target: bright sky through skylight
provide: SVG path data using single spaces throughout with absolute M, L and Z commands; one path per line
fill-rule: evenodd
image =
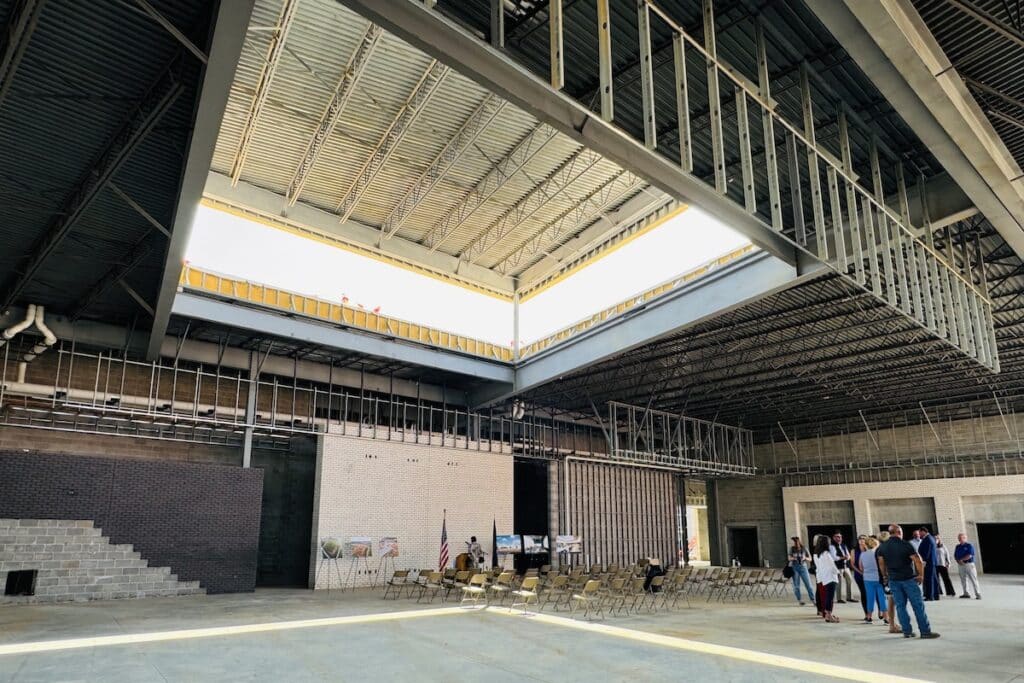
M 507 346 L 513 339 L 512 304 L 440 280 L 210 208 L 200 206 L 185 259 L 198 268 L 336 302 L 347 296 L 349 305 L 361 304 L 367 311 L 379 307 L 382 314 Z M 524 303 L 520 312 L 521 341 L 527 344 L 746 244 L 748 240 L 706 214 L 691 208 L 655 229 L 639 237 Z

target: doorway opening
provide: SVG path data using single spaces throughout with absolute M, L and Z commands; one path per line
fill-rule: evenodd
M 308 437 L 294 437 L 289 440 L 287 451 L 256 449 L 253 453 L 252 466 L 263 470 L 264 474 L 260 532 L 257 560 L 256 585 L 260 587 L 307 587 L 309 582 L 310 540 L 311 535 L 316 461 L 316 442 Z
M 757 527 L 730 527 L 728 529 L 729 552 L 730 560 L 738 559 L 741 565 L 747 567 L 756 567 L 761 565 L 757 532 Z
M 514 462 L 514 470 L 513 495 L 514 499 L 513 516 L 513 533 L 526 536 L 547 537 L 549 529 L 549 471 L 548 462 L 539 460 L 516 458 Z M 550 552 L 528 554 L 522 553 L 513 556 L 515 570 L 520 573 L 530 568 L 537 568 L 550 562 Z M 548 548 L 553 544 L 553 539 L 548 539 Z M 497 529 L 498 533 L 508 533 L 507 530 Z
M 979 551 L 982 563 L 982 568 L 986 574 L 1024 574 L 1024 568 L 1019 561 L 1024 554 L 1024 523 L 977 523 Z

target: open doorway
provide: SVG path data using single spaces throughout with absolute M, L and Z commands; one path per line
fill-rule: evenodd
M 985 573 L 1002 574 L 1024 574 L 1024 567 L 1019 560 L 1024 554 L 1024 523 L 977 523 L 979 551 L 983 569 Z
M 738 559 L 741 565 L 748 567 L 755 567 L 760 565 L 760 557 L 757 532 L 757 527 L 728 527 L 729 559 Z
M 515 458 L 514 469 L 513 495 L 514 501 L 513 513 L 514 533 L 530 536 L 547 536 L 549 529 L 549 469 L 547 461 L 521 458 Z M 530 568 L 537 568 L 550 563 L 550 553 L 513 555 L 516 572 L 522 572 Z M 549 549 L 553 543 L 553 539 L 549 539 Z M 498 533 L 509 533 L 499 528 Z

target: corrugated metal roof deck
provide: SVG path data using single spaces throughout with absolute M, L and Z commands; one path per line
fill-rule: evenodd
M 7 287 L 80 182 L 87 178 L 102 151 L 165 70 L 173 68 L 185 90 L 114 176 L 113 182 L 169 228 L 173 218 L 184 159 L 182 155 L 188 144 L 201 66 L 162 27 L 133 7 L 113 2 L 81 3 L 50 0 L 42 6 L 40 18 L 0 109 L 0 172 L 3 182 L 0 198 L 5 218 L 0 224 L 0 276 Z M 106 187 L 26 287 L 17 301 L 41 303 L 56 311 L 69 313 L 112 267 L 118 266 L 151 225 Z M 208 4 L 198 0 L 167 0 L 153 3 L 162 14 L 201 44 L 205 43 L 211 19 Z M 164 265 L 163 236 L 153 249 L 125 279 L 146 298 L 153 302 Z M 128 321 L 142 310 L 118 287 L 110 288 L 83 313 L 88 316 L 113 321 Z M 0 23 L 9 19 L 18 2 L 0 0 Z
M 284 195 L 306 150 L 313 133 L 369 23 L 364 19 L 329 0 L 301 0 L 290 26 L 285 49 L 256 128 L 240 179 Z M 381 38 L 352 97 L 322 149 L 298 201 L 335 213 L 342 199 L 433 61 L 421 52 L 386 33 Z M 434 95 L 355 207 L 351 219 L 374 228 L 383 224 L 401 198 L 489 93 L 450 69 Z M 398 230 L 397 236 L 423 243 L 427 237 L 485 175 L 540 123 L 531 116 L 508 105 Z M 551 173 L 581 148 L 576 142 L 558 134 L 437 247 L 443 253 L 458 256 Z M 270 31 L 250 30 L 214 157 L 213 171 L 230 174 L 266 56 Z M 564 195 L 553 198 L 479 257 L 479 264 L 491 268 L 622 170 L 614 164 L 603 160 L 576 179 Z M 276 26 L 283 4 L 282 0 L 257 0 L 252 27 Z

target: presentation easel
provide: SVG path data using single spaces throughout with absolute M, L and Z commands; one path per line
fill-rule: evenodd
M 381 578 L 382 583 L 385 579 L 380 577 L 387 577 L 394 573 L 395 567 L 394 556 L 389 554 L 381 556 L 379 561 L 376 575 L 373 578 L 372 587 L 376 587 L 378 579 Z
M 331 588 L 332 578 L 337 578 L 339 588 L 344 589 L 339 561 L 342 557 L 341 553 L 337 548 L 330 551 L 325 547 L 332 539 L 321 540 L 320 549 L 320 561 L 317 570 L 317 579 L 322 575 L 326 565 L 327 571 L 327 576 L 326 587 L 329 594 Z
M 356 587 L 356 582 L 358 575 L 358 571 L 361 566 L 365 574 L 369 575 L 369 568 L 368 559 L 365 555 L 361 557 L 350 557 L 351 560 L 345 582 L 342 591 L 349 587 L 354 591 Z

